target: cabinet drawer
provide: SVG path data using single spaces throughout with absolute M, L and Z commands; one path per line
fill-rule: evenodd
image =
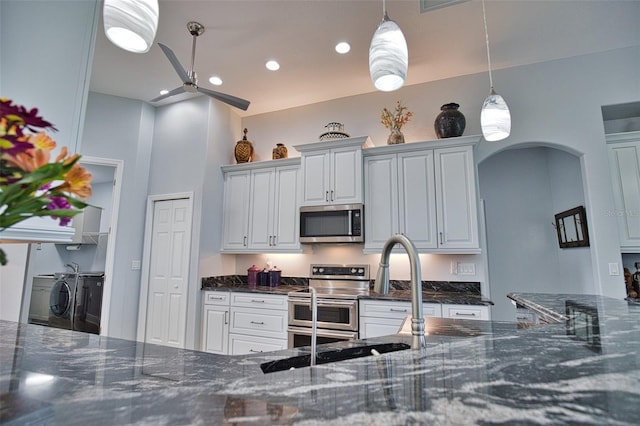
M 259 337 L 231 334 L 230 335 L 230 343 L 231 355 L 241 355 L 255 353 L 274 351 L 287 349 L 287 339 L 280 339 Z
M 360 301 L 360 308 L 361 316 L 404 319 L 408 315 L 412 314 L 411 302 L 385 301 Z M 423 303 L 423 316 L 430 317 L 442 317 L 442 309 L 440 304 L 428 303 Z
M 258 294 L 254 293 L 239 293 L 232 293 L 231 300 L 232 306 L 258 308 L 273 310 L 280 310 L 287 311 L 287 295 Z
M 366 317 L 362 317 L 359 325 L 360 329 L 360 338 L 364 339 L 397 334 L 404 319 L 396 318 L 386 318 Z
M 467 305 L 443 305 L 443 317 L 446 318 L 470 319 L 477 320 L 489 320 L 489 306 Z
M 230 332 L 235 333 L 257 336 L 286 339 L 287 337 L 287 326 L 288 316 L 286 311 L 269 311 L 265 309 L 261 309 L 238 307 L 231 307 L 231 313 Z
M 204 304 L 209 305 L 221 305 L 228 306 L 229 304 L 230 297 L 228 292 L 210 291 L 206 291 L 204 298 Z

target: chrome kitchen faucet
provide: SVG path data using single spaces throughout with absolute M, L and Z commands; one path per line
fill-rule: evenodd
M 387 240 L 383 248 L 379 266 L 374 286 L 374 291 L 380 294 L 387 294 L 389 291 L 389 259 L 392 248 L 396 244 L 402 245 L 406 251 L 410 261 L 411 283 L 412 311 L 412 349 L 419 349 L 426 346 L 422 301 L 422 290 L 420 266 L 420 262 L 417 250 L 412 241 L 405 236 L 400 234 L 396 234 Z

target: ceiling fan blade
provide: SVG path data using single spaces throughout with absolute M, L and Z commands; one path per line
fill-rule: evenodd
M 197 91 L 208 95 L 214 98 L 244 111 L 248 109 L 250 102 L 246 100 L 230 95 L 198 87 L 197 86 Z
M 185 90 L 183 86 L 174 89 L 167 93 L 163 95 L 161 95 L 149 101 L 152 102 L 157 102 L 171 96 L 179 94 L 185 92 Z
M 159 42 L 158 44 L 167 57 L 170 62 L 178 74 L 180 78 L 183 83 L 192 82 L 189 76 L 183 67 L 178 60 L 176 56 L 172 50 L 167 46 Z

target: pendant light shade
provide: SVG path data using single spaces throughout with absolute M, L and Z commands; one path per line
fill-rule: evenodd
M 484 138 L 488 141 L 498 141 L 504 139 L 510 135 L 511 123 L 510 111 L 504 99 L 491 88 L 490 94 L 484 101 L 481 112 L 481 127 Z
M 389 18 L 385 10 L 383 19 L 374 34 L 371 43 L 369 53 L 369 66 L 371 78 L 374 85 L 379 91 L 393 91 L 399 89 L 404 83 L 406 77 L 408 64 L 408 50 L 405 38 L 401 30 L 397 24 Z
M 104 27 L 105 33 L 108 39 L 117 46 L 125 50 L 135 53 L 145 53 L 150 49 L 156 34 L 159 13 L 158 0 L 104 0 L 103 15 Z
M 510 135 L 511 125 L 511 118 L 509 109 L 503 97 L 495 92 L 493 86 L 490 51 L 485 8 L 485 2 L 482 0 L 482 5 L 485 35 L 487 54 L 490 86 L 490 93 L 484 101 L 481 112 L 481 126 L 484 139 L 488 141 L 498 141 L 506 138 Z

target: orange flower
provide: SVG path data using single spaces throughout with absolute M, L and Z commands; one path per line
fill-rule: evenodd
M 52 151 L 56 146 L 56 142 L 49 136 L 43 132 L 38 133 L 30 136 L 29 141 L 38 149 L 42 149 L 48 151 Z
M 39 149 L 31 149 L 26 152 L 20 152 L 15 155 L 6 154 L 2 157 L 7 161 L 10 166 L 18 167 L 27 173 L 31 173 L 38 168 L 48 163 L 50 159 L 50 152 Z
M 77 164 L 76 163 L 65 176 L 65 182 L 57 188 L 58 190 L 79 196 L 80 198 L 85 199 L 92 195 L 92 191 L 90 183 L 92 176 L 85 168 Z

